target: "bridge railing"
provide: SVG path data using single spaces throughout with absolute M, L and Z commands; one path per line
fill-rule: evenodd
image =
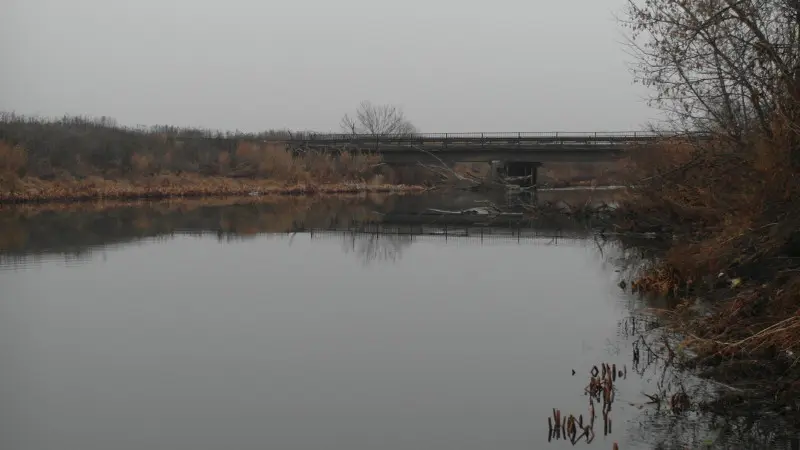
M 687 137 L 695 139 L 707 139 L 711 135 L 704 133 L 668 133 L 641 131 L 613 132 L 471 132 L 439 133 L 418 133 L 402 135 L 387 135 L 309 132 L 288 132 L 286 137 L 273 137 L 261 139 L 182 137 L 178 140 L 208 139 L 235 142 L 243 140 L 263 142 L 276 141 L 306 146 L 341 145 L 345 144 L 403 146 L 411 147 L 426 144 L 440 145 L 445 148 L 450 144 L 489 147 L 493 144 L 502 145 L 514 144 L 521 145 L 555 145 L 564 144 L 599 145 L 604 146 L 618 144 L 643 143 L 664 138 Z
M 375 140 L 384 141 L 389 140 L 393 141 L 408 140 L 434 140 L 455 139 L 467 140 L 484 139 L 488 140 L 509 139 L 524 139 L 529 138 L 538 139 L 542 138 L 565 139 L 575 138 L 592 139 L 607 139 L 611 138 L 624 139 L 640 139 L 645 140 L 665 136 L 661 133 L 641 131 L 632 131 L 630 132 L 466 132 L 444 133 L 420 133 L 400 135 L 329 133 L 320 133 L 308 132 L 291 134 L 290 141 L 358 141 Z
M 310 144 L 364 143 L 395 144 L 405 144 L 410 145 L 428 142 L 451 143 L 455 142 L 470 143 L 545 143 L 549 144 L 560 143 L 606 144 L 640 142 L 649 142 L 657 139 L 682 136 L 688 136 L 684 134 L 670 134 L 651 132 L 634 131 L 630 132 L 493 132 L 437 133 L 423 133 L 403 135 L 345 134 L 304 133 L 292 135 L 289 141 Z M 706 135 L 697 134 L 692 136 L 701 138 Z

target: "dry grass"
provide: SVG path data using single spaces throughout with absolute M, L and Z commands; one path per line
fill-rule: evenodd
M 297 208 L 305 209 L 320 202 L 330 202 L 335 200 L 337 205 L 343 203 L 358 205 L 366 200 L 371 205 L 380 205 L 389 199 L 393 199 L 405 194 L 414 195 L 414 191 L 405 191 L 393 192 L 389 194 L 377 192 L 335 193 L 327 194 L 323 192 L 313 196 L 272 195 L 256 196 L 185 197 L 167 198 L 154 200 L 144 199 L 121 200 L 104 198 L 95 201 L 77 202 L 49 202 L 41 204 L 33 203 L 14 204 L 0 203 L 0 212 L 12 212 L 26 218 L 31 218 L 44 213 L 58 212 L 79 213 L 91 212 L 97 213 L 120 208 L 129 208 L 141 206 L 165 210 L 173 210 L 190 211 L 206 207 L 222 207 L 240 205 L 274 205 L 282 207 L 292 205 Z
M 46 180 L 32 176 L 24 176 L 27 159 L 26 150 L 0 141 L 0 203 L 24 203 L 54 201 L 80 201 L 102 199 L 152 199 L 156 198 L 296 194 L 418 191 L 421 187 L 385 183 L 378 179 L 380 158 L 371 155 L 344 153 L 335 155 L 314 153 L 293 154 L 279 143 L 240 143 L 234 153 L 220 152 L 207 173 L 183 171 L 179 174 L 167 171 L 148 152 L 134 152 L 130 158 L 130 173 L 124 174 L 122 170 L 88 170 L 81 175 L 62 171 Z
M 174 197 L 159 199 L 136 198 L 132 199 L 110 199 L 106 198 L 81 202 L 56 202 L 12 204 L 8 203 L 0 203 L 0 213 L 12 213 L 29 218 L 40 214 L 53 212 L 82 213 L 88 212 L 95 213 L 121 208 L 132 208 L 143 206 L 168 210 L 177 209 L 184 211 L 189 211 L 205 207 L 220 207 L 240 205 L 284 205 L 288 203 L 294 205 L 314 205 L 320 202 L 329 202 L 333 200 L 357 204 L 366 200 L 371 204 L 380 204 L 388 198 L 396 198 L 403 195 L 415 195 L 414 190 L 387 193 L 377 192 L 334 193 L 321 193 L 312 196 L 300 195 L 226 196 L 202 197 Z
M 412 192 L 421 191 L 422 187 L 414 186 L 376 184 L 349 182 L 321 184 L 307 183 L 278 183 L 272 180 L 244 179 L 237 179 L 222 177 L 205 177 L 198 175 L 185 175 L 179 176 L 164 174 L 130 180 L 109 180 L 99 177 L 92 177 L 79 181 L 47 181 L 31 178 L 21 179 L 22 187 L 16 191 L 0 192 L 0 204 L 38 203 L 56 201 L 120 200 L 175 198 L 237 196 L 338 194 L 351 193 L 402 192 Z

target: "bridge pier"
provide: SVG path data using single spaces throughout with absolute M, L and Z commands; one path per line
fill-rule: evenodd
M 538 162 L 521 162 L 499 161 L 493 161 L 491 164 L 491 174 L 495 179 L 504 178 L 517 178 L 520 180 L 518 184 L 522 187 L 535 187 L 537 183 L 538 173 L 538 168 L 543 164 Z

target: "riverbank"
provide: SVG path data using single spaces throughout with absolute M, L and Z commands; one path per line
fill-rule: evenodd
M 423 186 L 358 182 L 320 183 L 281 183 L 277 181 L 265 179 L 239 179 L 215 176 L 185 175 L 156 175 L 156 176 L 111 180 L 99 177 L 90 177 L 84 180 L 60 181 L 49 181 L 28 177 L 14 180 L 13 187 L 0 190 L 0 204 L 18 204 L 68 202 L 80 202 L 102 200 L 130 200 L 153 199 L 249 196 L 381 193 L 400 193 L 421 192 L 425 190 Z
M 615 232 L 648 233 L 655 237 L 656 257 L 627 284 L 638 293 L 670 297 L 678 307 L 661 312 L 669 325 L 682 339 L 679 346 L 687 357 L 685 365 L 701 375 L 727 385 L 717 404 L 701 406 L 728 410 L 765 411 L 800 417 L 800 205 L 800 183 L 787 142 L 791 137 L 779 133 L 770 137 L 756 137 L 746 146 L 736 146 L 721 138 L 704 144 L 665 143 L 632 165 L 632 176 L 638 181 L 616 211 Z

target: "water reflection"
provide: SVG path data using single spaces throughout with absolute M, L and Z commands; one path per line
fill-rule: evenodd
M 265 234 L 286 235 L 309 233 L 314 239 L 337 239 L 341 241 L 343 251 L 354 255 L 366 264 L 378 262 L 395 262 L 402 257 L 403 251 L 421 237 L 432 238 L 472 237 L 481 243 L 500 240 L 518 241 L 548 237 L 553 245 L 564 239 L 581 239 L 589 235 L 586 228 L 567 220 L 532 221 L 515 217 L 510 218 L 461 216 L 443 217 L 419 214 L 429 210 L 472 208 L 486 201 L 501 202 L 506 200 L 473 194 L 463 194 L 459 196 L 373 196 L 330 198 L 291 197 L 221 200 L 192 200 L 173 202 L 111 203 L 38 207 L 14 207 L 0 209 L 0 268 L 20 268 L 46 261 L 66 259 L 72 263 L 87 263 L 96 252 L 120 246 L 171 238 L 178 235 L 197 236 L 215 235 L 220 242 L 231 243 L 254 239 Z
M 728 420 L 696 409 L 697 402 L 712 395 L 718 386 L 700 382 L 678 364 L 679 346 L 646 309 L 660 303 L 616 288 L 617 276 L 628 278 L 650 255 L 642 247 L 604 238 L 571 221 L 477 224 L 418 217 L 427 208 L 456 209 L 475 206 L 475 196 L 450 198 L 425 197 L 305 198 L 102 205 L 43 209 L 19 208 L 0 211 L 0 267 L 32 269 L 0 273 L 0 447 L 12 450 L 51 448 L 329 448 L 568 448 L 578 445 L 607 450 L 616 442 L 621 449 L 682 448 L 789 448 L 786 426 L 762 417 Z
M 368 234 L 360 233 L 351 233 L 342 235 L 342 248 L 345 253 L 354 253 L 366 266 L 373 262 L 396 262 L 402 255 L 403 249 L 409 247 L 413 242 L 413 235 L 388 235 L 380 233 L 372 233 Z

